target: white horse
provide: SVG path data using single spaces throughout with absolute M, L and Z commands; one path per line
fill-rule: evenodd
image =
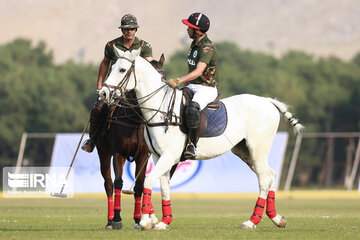
M 140 51 L 124 52 L 115 48 L 119 57 L 99 94 L 104 101 L 110 103 L 115 95 L 119 97 L 123 92 L 134 88 L 147 126 L 145 137 L 150 150 L 152 151 L 155 167 L 145 180 L 142 205 L 142 216 L 140 224 L 143 229 L 154 229 L 161 230 L 166 229 L 172 220 L 169 180 L 171 167 L 179 162 L 186 142 L 186 135 L 180 131 L 179 126 L 169 125 L 155 126 L 151 124 L 163 123 L 168 118 L 167 113 L 175 91 L 176 95 L 173 118 L 180 115 L 181 90 L 174 90 L 166 85 L 161 76 L 146 60 L 139 56 Z M 282 216 L 276 213 L 275 206 L 276 172 L 268 166 L 268 155 L 280 121 L 279 110 L 292 125 L 296 133 L 300 133 L 304 127 L 287 110 L 287 106 L 278 100 L 245 94 L 225 98 L 221 100 L 227 108 L 228 121 L 226 129 L 221 135 L 214 137 L 200 138 L 197 145 L 197 155 L 195 160 L 211 159 L 230 150 L 244 161 L 258 177 L 259 195 L 253 214 L 250 219 L 242 223 L 241 228 L 255 228 L 262 218 L 263 210 L 266 204 L 266 213 L 276 226 L 285 228 L 286 222 Z M 161 182 L 161 189 L 163 217 L 161 222 L 157 223 L 151 201 L 151 190 L 158 177 Z

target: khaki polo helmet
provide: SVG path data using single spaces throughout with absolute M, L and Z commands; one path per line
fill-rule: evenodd
M 139 26 L 137 20 L 135 16 L 131 14 L 127 14 L 123 16 L 121 20 L 121 26 L 118 28 L 124 29 L 135 28 L 139 28 Z

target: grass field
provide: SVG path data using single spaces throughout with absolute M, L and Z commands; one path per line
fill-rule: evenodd
M 278 228 L 264 215 L 262 222 L 253 230 L 244 230 L 239 228 L 240 224 L 249 218 L 252 213 L 256 199 L 256 194 L 173 194 L 172 202 L 174 219 L 168 230 L 164 231 L 143 231 L 133 229 L 132 213 L 133 209 L 133 200 L 129 195 L 122 198 L 122 208 L 123 228 L 119 230 L 105 230 L 107 208 L 106 195 L 78 195 L 74 198 L 68 199 L 18 199 L 0 198 L 0 239 L 155 239 L 307 239 L 360 239 L 360 192 L 330 191 L 323 192 L 315 191 L 312 192 L 301 192 L 281 193 L 277 194 L 277 212 L 285 216 L 287 220 L 287 226 L 284 230 Z M 154 194 L 153 202 L 158 218 L 161 217 L 160 205 L 161 201 L 158 194 Z

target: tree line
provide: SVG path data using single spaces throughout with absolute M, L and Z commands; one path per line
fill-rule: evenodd
M 230 42 L 220 42 L 216 44 L 218 50 L 220 82 L 218 88 L 223 97 L 237 94 L 248 93 L 269 97 L 277 98 L 291 106 L 291 111 L 296 113 L 308 131 L 359 131 L 360 125 L 360 52 L 350 61 L 344 61 L 336 57 L 318 58 L 300 51 L 290 51 L 278 58 L 259 52 L 245 50 Z M 45 42 L 40 42 L 34 47 L 29 39 L 17 39 L 0 47 L 0 75 L 1 81 L 0 96 L 0 161 L 2 166 L 14 165 L 19 148 L 22 132 L 81 132 L 89 116 L 89 111 L 96 98 L 96 86 L 98 65 L 78 63 L 70 61 L 62 64 L 54 64 L 52 51 L 47 51 Z M 168 78 L 180 76 L 188 72 L 186 58 L 188 49 L 183 49 L 167 57 L 164 69 Z M 283 120 L 279 130 L 291 131 L 290 127 Z

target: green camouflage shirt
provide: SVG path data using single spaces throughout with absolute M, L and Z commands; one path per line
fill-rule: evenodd
M 205 69 L 201 76 L 189 82 L 195 84 L 200 84 L 215 87 L 218 81 L 217 58 L 217 51 L 215 46 L 211 40 L 210 41 L 206 35 L 200 42 L 196 44 L 194 40 L 192 43 L 188 55 L 187 59 L 188 63 L 189 73 L 196 69 L 197 62 L 203 62 L 207 64 Z
M 113 47 L 114 45 L 119 49 L 123 51 L 130 51 L 139 49 L 141 46 L 141 49 L 140 56 L 144 58 L 148 57 L 152 57 L 152 48 L 150 44 L 143 40 L 139 40 L 139 38 L 135 37 L 135 41 L 134 42 L 131 46 L 130 48 L 125 47 L 123 43 L 123 36 L 120 37 L 115 39 L 107 43 L 105 47 L 105 56 L 110 59 L 110 62 L 109 69 L 111 69 L 111 66 L 115 63 L 118 58 Z

